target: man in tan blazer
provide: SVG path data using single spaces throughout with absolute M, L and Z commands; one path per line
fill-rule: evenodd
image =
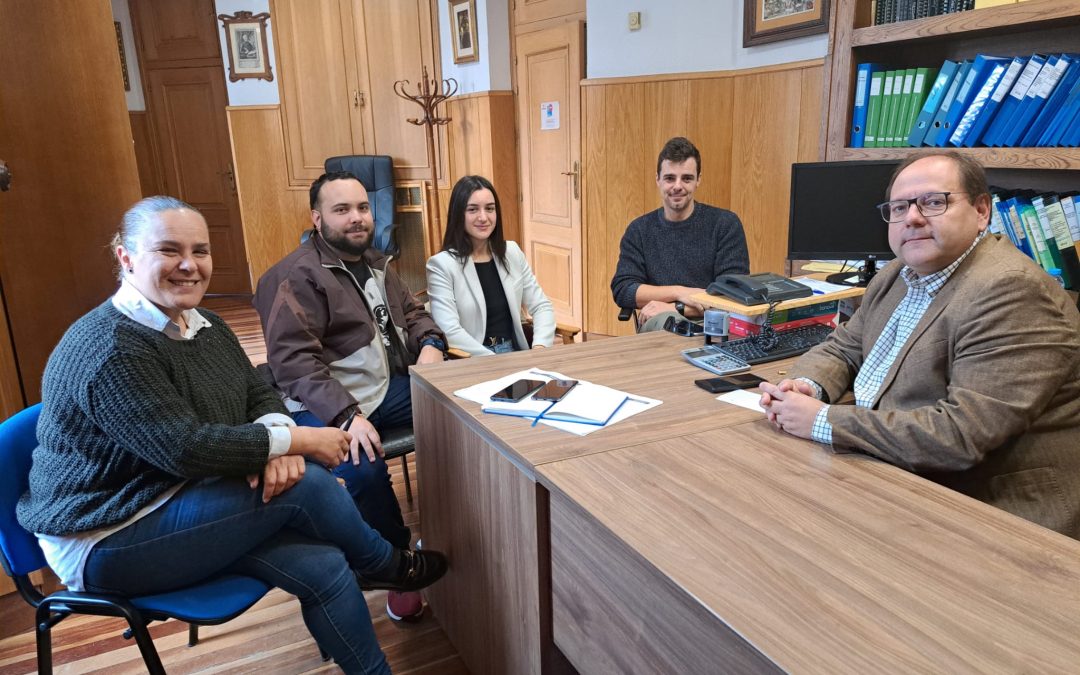
M 991 208 L 984 171 L 976 161 L 953 152 L 916 155 L 899 166 L 888 189 L 889 201 L 880 206 L 896 259 L 872 280 L 860 310 L 821 345 L 801 357 L 792 370 L 793 377 L 774 385 L 764 384 L 761 403 L 774 425 L 788 433 L 841 447 L 862 451 L 1071 537 L 1080 538 L 1080 316 L 1071 299 L 1051 277 L 1005 239 L 986 232 Z M 857 405 L 828 405 L 853 388 Z

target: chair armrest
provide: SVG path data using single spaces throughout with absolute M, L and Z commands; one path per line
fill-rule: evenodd
M 632 308 L 628 308 L 622 307 L 618 315 L 618 321 L 628 321 L 632 317 L 636 310 Z

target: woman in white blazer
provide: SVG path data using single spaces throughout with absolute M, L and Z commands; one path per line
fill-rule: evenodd
M 477 356 L 553 345 L 556 323 L 551 304 L 542 291 L 522 251 L 516 243 L 504 239 L 499 201 L 492 184 L 482 176 L 465 176 L 458 181 L 452 190 L 442 251 L 427 261 L 427 280 L 432 316 L 447 337 L 449 346 Z M 529 345 L 522 329 L 521 308 L 524 304 L 533 321 L 533 344 Z

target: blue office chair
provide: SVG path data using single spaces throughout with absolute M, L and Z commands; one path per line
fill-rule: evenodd
M 15 414 L 0 425 L 0 561 L 6 573 L 13 579 L 20 594 L 36 611 L 36 629 L 38 672 L 46 675 L 52 672 L 50 629 L 71 614 L 123 617 L 130 628 L 123 634 L 126 639 L 135 638 L 148 671 L 155 675 L 165 672 L 146 626 L 151 622 L 173 618 L 189 623 L 189 647 L 198 642 L 197 625 L 215 625 L 229 621 L 247 610 L 269 591 L 270 586 L 260 580 L 240 575 L 223 575 L 193 586 L 162 594 L 128 598 L 111 595 L 61 590 L 44 597 L 29 580 L 29 574 L 48 565 L 35 538 L 16 521 L 15 511 L 18 498 L 27 490 L 33 450 L 37 445 L 35 430 L 42 404 L 37 404 Z
M 326 172 L 348 171 L 356 175 L 364 186 L 368 194 L 375 226 L 374 247 L 396 258 L 399 253 L 399 248 L 393 236 L 395 227 L 394 220 L 395 211 L 394 204 L 393 167 L 391 157 L 384 155 L 353 155 L 328 158 L 323 166 Z

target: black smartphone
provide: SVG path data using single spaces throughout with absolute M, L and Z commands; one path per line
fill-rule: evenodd
M 544 384 L 542 388 L 535 394 L 534 399 L 550 401 L 554 402 L 562 399 L 571 390 L 578 384 L 578 380 L 571 380 L 553 379 Z
M 490 397 L 491 401 L 510 402 L 518 402 L 544 386 L 544 381 L 527 379 L 520 379 L 497 392 Z
M 742 389 L 754 388 L 767 380 L 751 373 L 742 373 L 719 377 L 695 380 L 695 384 L 705 390 L 711 393 L 722 393 Z

